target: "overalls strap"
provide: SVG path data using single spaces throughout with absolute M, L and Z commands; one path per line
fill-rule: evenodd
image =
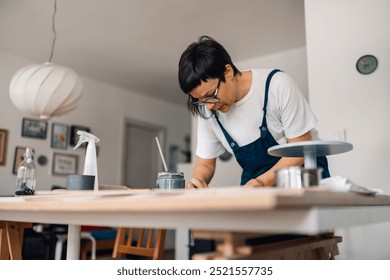
M 259 127 L 261 134 L 261 138 L 264 138 L 268 129 L 267 126 L 266 118 L 267 108 L 268 99 L 269 87 L 271 80 L 274 74 L 278 73 L 276 72 L 281 72 L 281 70 L 277 69 L 275 69 L 271 71 L 267 78 L 265 88 L 265 93 L 263 109 L 263 115 L 262 124 L 260 128 Z
M 239 149 L 240 148 L 236 142 L 225 129 L 221 123 L 217 115 L 215 115 L 215 117 L 224 135 L 226 139 L 233 151 L 235 151 Z

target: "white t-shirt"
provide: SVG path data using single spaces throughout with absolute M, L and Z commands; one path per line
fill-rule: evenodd
M 306 100 L 291 77 L 287 74 L 283 72 L 278 72 L 273 76 L 270 84 L 268 96 L 267 113 L 266 117 L 268 129 L 276 141 L 280 144 L 287 143 L 287 138 L 295 138 L 304 134 L 310 130 L 313 141 L 318 139 L 318 134 L 315 128 L 317 120 Z M 259 128 L 262 122 L 266 79 L 268 75 L 272 70 L 268 69 L 252 69 L 252 84 L 250 89 L 246 96 L 234 104 L 227 113 L 218 112 L 219 119 L 223 126 L 240 147 L 253 142 L 260 137 L 260 132 Z M 227 151 L 233 153 L 225 137 L 214 116 L 209 119 L 198 118 L 196 155 L 201 158 L 208 159 L 215 158 Z

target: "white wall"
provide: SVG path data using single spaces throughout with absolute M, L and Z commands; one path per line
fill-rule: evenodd
M 261 68 L 279 69 L 289 74 L 294 80 L 297 84 L 299 88 L 306 98 L 308 98 L 307 68 L 306 48 L 304 47 L 286 50 L 282 52 L 273 53 L 266 56 L 259 57 L 248 60 L 236 62 L 236 66 L 240 69 Z
M 190 127 L 191 123 L 190 116 L 185 105 L 185 97 L 183 101 L 183 106 L 179 106 L 148 97 L 97 81 L 82 77 L 84 84 L 84 95 L 78 108 L 70 114 L 50 120 L 47 139 L 43 140 L 21 137 L 22 118 L 27 116 L 19 112 L 10 101 L 8 90 L 9 83 L 12 76 L 19 68 L 25 65 L 38 62 L 29 61 L 23 58 L 0 52 L 0 128 L 9 129 L 9 136 L 6 166 L 0 166 L 0 194 L 13 192 L 16 178 L 12 171 L 15 146 L 33 146 L 36 151 L 36 158 L 40 155 L 46 155 L 49 159 L 49 163 L 44 167 L 38 165 L 37 190 L 47 190 L 54 184 L 65 186 L 66 182 L 66 176 L 52 176 L 51 172 L 53 152 L 73 154 L 79 155 L 79 172 L 82 172 L 85 150 L 73 151 L 70 146 L 67 150 L 51 149 L 50 144 L 51 126 L 52 122 L 59 122 L 71 125 L 81 125 L 91 127 L 92 133 L 100 138 L 98 164 L 99 184 L 121 184 L 123 135 L 124 118 L 127 118 L 166 127 L 166 138 L 165 153 L 168 157 L 169 145 L 178 145 L 181 149 L 185 148 L 184 136 L 191 134 Z
M 370 187 L 382 189 L 389 193 L 388 175 L 390 152 L 390 133 L 388 129 L 390 94 L 390 19 L 388 15 L 390 8 L 390 0 L 316 0 L 305 0 L 305 7 L 310 103 L 318 118 L 320 131 L 325 132 L 329 130 L 343 128 L 347 129 L 347 140 L 354 145 L 354 150 L 348 153 L 329 157 L 332 173 L 347 177 L 359 184 Z M 388 240 L 390 233 L 390 223 L 373 226 L 358 227 L 343 231 L 339 230 L 344 238 L 341 248 L 341 257 L 349 259 L 390 259 L 390 247 Z M 376 71 L 369 75 L 362 75 L 357 72 L 355 67 L 357 59 L 364 54 L 374 54 L 380 62 Z

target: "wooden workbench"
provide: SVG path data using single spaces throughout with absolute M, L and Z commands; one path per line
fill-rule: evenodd
M 198 189 L 173 191 L 137 190 L 104 191 L 40 192 L 33 196 L 6 198 L 0 198 L 0 220 L 5 221 L 49 223 L 54 224 L 85 225 L 167 228 L 186 228 L 219 231 L 277 233 L 295 233 L 316 234 L 338 227 L 346 227 L 388 221 L 390 220 L 390 196 L 378 196 L 374 197 L 353 193 L 340 193 L 330 192 L 315 188 L 308 190 L 282 190 L 267 188 L 257 189 L 237 188 Z M 78 239 L 77 233 L 69 232 L 68 251 L 74 252 L 67 258 L 77 258 L 79 251 L 77 244 L 71 241 Z

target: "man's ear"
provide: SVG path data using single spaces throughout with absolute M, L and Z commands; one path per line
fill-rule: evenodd
M 230 64 L 226 64 L 225 66 L 225 70 L 224 74 L 226 79 L 232 79 L 234 75 L 234 71 L 231 65 Z

